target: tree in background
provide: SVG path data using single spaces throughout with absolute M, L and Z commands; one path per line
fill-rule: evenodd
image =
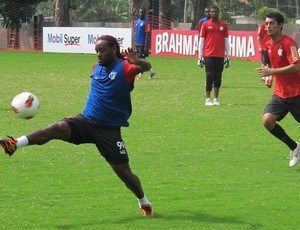
M 162 0 L 164 1 L 159 1 L 159 29 L 164 30 L 170 30 L 171 28 L 171 18 L 172 8 L 170 7 L 171 5 L 171 0 Z
M 205 7 L 209 6 L 211 3 L 211 1 L 209 0 L 195 0 L 194 3 L 194 10 L 193 15 L 194 15 L 191 27 L 192 30 L 197 30 L 198 22 L 200 19 L 204 17 L 204 13 Z
M 71 0 L 71 6 L 70 10 L 71 16 L 72 21 L 95 22 L 100 22 L 101 26 L 105 26 L 105 22 L 128 22 L 129 20 L 130 9 L 130 5 L 129 1 L 119 0 L 104 0 L 100 1 L 92 0 Z
M 276 12 L 281 13 L 284 17 L 286 22 L 287 18 L 287 17 L 285 13 L 278 9 L 274 8 L 270 8 L 266 6 L 265 6 L 261 8 L 256 12 L 255 11 L 252 15 L 251 13 L 251 17 L 262 20 L 265 20 L 265 15 L 270 12 Z
M 55 6 L 54 13 L 54 17 L 55 25 L 58 27 L 66 27 L 70 26 L 70 0 L 54 0 L 55 4 L 53 5 Z
M 9 44 L 14 48 L 18 48 L 19 46 L 19 31 L 22 25 L 22 23 L 30 21 L 32 17 L 35 13 L 36 11 L 36 7 L 38 3 L 44 1 L 42 0 L 0 0 L 0 15 L 2 15 L 3 19 L 2 26 L 6 28 L 10 29 L 9 38 L 9 39 L 12 43 L 13 44 Z

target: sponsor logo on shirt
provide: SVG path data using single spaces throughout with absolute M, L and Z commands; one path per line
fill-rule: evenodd
M 295 46 L 291 46 L 290 48 L 293 61 L 299 60 L 299 57 L 297 49 Z

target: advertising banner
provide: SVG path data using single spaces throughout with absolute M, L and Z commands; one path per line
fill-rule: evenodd
M 195 30 L 153 30 L 151 40 L 151 55 L 154 56 L 193 57 L 198 58 L 199 35 L 197 31 Z M 260 61 L 260 54 L 258 51 L 257 32 L 240 31 L 229 31 L 230 58 L 235 59 L 240 59 L 256 61 Z M 224 42 L 222 41 L 215 41 L 218 42 Z
M 43 51 L 46 52 L 74 53 L 95 53 L 95 44 L 98 38 L 104 35 L 111 35 L 117 38 L 121 48 L 131 47 L 131 28 L 106 28 L 84 27 L 43 27 Z

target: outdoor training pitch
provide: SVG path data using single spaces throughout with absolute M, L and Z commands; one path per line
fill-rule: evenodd
M 133 110 L 129 128 L 123 128 L 122 134 L 128 151 L 132 170 L 140 177 L 146 194 L 152 203 L 155 214 L 153 217 L 142 217 L 136 199 L 117 177 L 93 145 L 74 145 L 60 141 L 53 141 L 41 146 L 31 146 L 19 149 L 11 158 L 0 152 L 0 229 L 190 229 L 232 230 L 263 229 L 300 229 L 300 165 L 289 168 L 289 149 L 265 130 L 261 121 L 262 112 L 273 91 L 264 85 L 255 70 L 261 63 L 232 60 L 229 68 L 224 70 L 219 107 L 204 107 L 204 85 L 205 77 L 204 68 L 198 68 L 196 59 L 182 58 L 148 57 L 156 73 L 153 80 L 148 80 L 148 73 L 144 74 L 143 79 L 135 82 L 135 88 L 132 94 Z M 10 135 L 18 137 L 39 128 L 43 128 L 67 115 L 76 115 L 82 111 L 89 89 L 89 76 L 97 55 L 14 52 L 0 52 L 0 63 L 1 96 L 0 101 L 0 137 Z M 11 112 L 10 103 L 14 96 L 23 91 L 33 92 L 40 100 L 40 110 L 36 117 L 30 120 L 17 119 Z M 289 115 L 281 123 L 290 136 L 300 141 L 299 124 Z

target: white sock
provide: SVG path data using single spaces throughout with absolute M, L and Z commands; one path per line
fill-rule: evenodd
M 145 194 L 144 197 L 140 199 L 137 198 L 139 204 L 139 208 L 141 208 L 141 206 L 146 204 L 150 204 L 149 200 L 145 197 L 147 196 Z
M 18 138 L 17 139 L 17 143 L 16 144 L 18 150 L 20 148 L 28 145 L 28 138 L 26 136 L 22 136 Z

